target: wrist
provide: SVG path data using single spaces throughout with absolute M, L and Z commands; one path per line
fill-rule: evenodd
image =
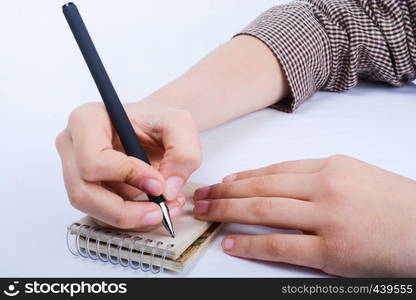
M 220 88 L 216 82 L 212 80 L 212 76 L 206 76 L 210 72 L 207 70 L 203 71 L 199 70 L 190 70 L 182 76 L 143 99 L 140 103 L 143 103 L 159 105 L 165 105 L 173 108 L 187 111 L 194 120 L 199 131 L 201 131 L 214 126 L 218 124 L 216 114 L 216 109 L 212 109 L 216 102 L 217 103 L 221 102 L 221 93 L 218 92 Z
M 184 78 L 185 76 L 184 74 L 183 76 L 170 83 L 151 94 L 142 100 L 141 102 L 150 103 L 154 103 L 167 105 L 175 108 L 187 110 L 191 111 L 191 107 L 192 99 L 196 99 L 198 97 L 194 87 L 194 83 L 192 83 L 190 79 Z

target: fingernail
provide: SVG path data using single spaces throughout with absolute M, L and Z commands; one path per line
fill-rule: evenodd
M 141 188 L 145 191 L 153 195 L 158 195 L 162 194 L 163 190 L 163 186 L 162 186 L 161 182 L 155 179 L 147 179 L 143 181 Z
M 152 225 L 156 225 L 160 223 L 161 221 L 161 214 L 158 212 L 151 212 L 147 214 L 146 214 L 143 219 L 143 224 L 148 226 Z
M 224 240 L 223 245 L 223 249 L 227 251 L 228 251 L 232 249 L 234 245 L 234 239 L 230 238 L 228 238 Z
M 197 201 L 195 205 L 195 212 L 198 214 L 206 214 L 208 211 L 210 203 L 209 201 Z
M 182 206 L 185 204 L 186 200 L 186 196 L 182 195 L 178 197 L 177 200 L 180 204 Z
M 174 200 L 178 194 L 182 189 L 184 182 L 184 180 L 180 177 L 176 176 L 172 176 L 167 179 L 164 193 L 166 197 L 170 200 Z
M 210 188 L 210 186 L 207 186 L 196 190 L 194 194 L 194 196 L 195 200 L 206 199 L 207 199 Z
M 223 182 L 226 183 L 226 182 L 230 182 L 234 181 L 237 177 L 237 174 L 231 174 L 223 178 Z

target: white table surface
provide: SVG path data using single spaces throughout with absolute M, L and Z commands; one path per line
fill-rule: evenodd
M 73 108 L 85 102 L 98 100 L 99 96 L 61 13 L 60 6 L 62 1 L 5 1 L 0 12 L 0 104 L 0 145 L 0 276 L 78 276 L 147 277 L 151 275 L 72 257 L 66 249 L 65 238 L 66 226 L 83 215 L 71 207 L 67 199 L 61 174 L 60 161 L 54 147 L 55 136 L 65 126 L 68 115 Z M 416 85 L 410 84 L 402 88 L 364 83 L 346 93 L 319 92 L 292 115 L 269 109 L 262 110 L 203 133 L 204 164 L 193 176 L 192 180 L 209 184 L 220 181 L 222 177 L 234 171 L 258 167 L 281 161 L 304 158 L 322 157 L 340 153 L 356 157 L 411 178 L 416 178 L 415 143 Z M 77 2 L 121 98 L 126 102 L 141 99 L 155 89 L 177 76 L 210 50 L 227 40 L 259 13 L 279 1 L 269 0 L 253 1 L 223 0 L 185 1 L 81 1 Z M 223 254 L 220 247 L 221 237 L 228 233 L 255 233 L 272 232 L 276 229 L 239 225 L 228 225 L 207 252 L 184 276 L 260 276 L 325 276 L 320 272 L 292 266 L 239 259 Z M 179 276 L 166 272 L 163 276 Z

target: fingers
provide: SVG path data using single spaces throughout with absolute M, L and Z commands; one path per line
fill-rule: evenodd
M 107 181 L 113 181 L 124 182 L 143 191 L 147 192 L 153 195 L 160 195 L 163 191 L 163 184 L 164 180 L 161 174 L 156 169 L 144 162 L 133 157 L 126 156 L 124 153 L 116 151 L 112 149 L 108 149 L 97 153 L 92 157 L 88 158 L 82 158 L 78 156 L 77 164 L 80 175 L 83 179 L 90 182 Z
M 78 209 L 103 222 L 112 226 L 124 229 L 135 228 L 145 228 L 149 226 L 153 226 L 158 224 L 162 221 L 162 216 L 160 210 L 156 204 L 149 202 L 137 202 L 127 201 L 115 194 L 96 184 L 86 182 L 79 178 L 76 168 L 68 162 L 64 170 L 64 179 L 70 201 L 73 206 Z
M 117 181 L 124 182 L 130 185 L 153 195 L 159 195 L 163 193 L 164 181 L 163 177 L 156 169 L 142 161 L 113 149 L 112 140 L 112 132 L 105 108 L 101 106 L 89 104 L 84 106 L 80 109 L 75 110 L 71 115 L 69 125 L 73 148 L 74 153 L 77 158 L 75 162 L 78 168 L 80 176 L 85 180 L 90 182 L 107 181 Z M 95 118 L 93 123 L 90 118 Z M 88 126 L 84 126 L 87 122 Z
M 162 214 L 160 208 L 155 203 L 148 201 L 126 201 L 119 196 L 98 185 L 91 183 L 85 183 L 79 187 L 77 194 L 70 195 L 71 202 L 76 208 L 101 221 L 111 226 L 123 229 L 136 229 L 143 230 L 160 224 L 162 220 Z M 176 217 L 180 213 L 178 204 L 170 205 L 168 204 L 171 216 Z
M 138 229 L 143 230 L 160 224 L 162 220 L 162 214 L 160 208 L 155 203 L 148 201 L 126 201 L 119 196 L 98 185 L 91 183 L 78 183 L 76 192 L 72 192 L 68 191 L 69 197 L 71 202 L 74 207 L 99 220 L 111 226 L 123 229 Z M 171 216 L 175 217 L 180 214 L 179 205 L 175 203 L 168 204 Z
M 185 111 L 182 110 L 173 115 L 176 119 L 169 118 L 163 121 L 167 123 L 162 125 L 162 141 L 166 151 L 161 161 L 159 169 L 166 179 L 166 183 L 164 193 L 165 197 L 170 200 L 175 199 L 183 187 L 189 176 L 200 166 L 201 160 L 201 148 L 198 133 L 191 115 Z
M 234 199 L 203 200 L 196 201 L 194 211 L 196 218 L 202 220 L 207 220 L 221 222 L 226 222 L 250 224 L 256 224 L 291 229 L 296 229 L 310 231 L 317 229 L 322 224 L 322 217 L 314 204 L 310 202 L 284 198 L 267 198 L 258 197 L 254 198 Z
M 145 193 L 144 193 L 140 190 L 130 185 L 120 182 L 102 182 L 101 184 L 107 189 L 123 198 L 125 200 L 145 200 L 146 198 Z
M 201 188 L 195 191 L 194 200 L 211 199 L 236 198 L 261 197 L 277 197 L 292 198 L 304 200 L 308 200 L 312 197 L 314 190 L 314 186 L 316 189 L 316 178 L 311 174 L 273 174 L 275 175 L 262 176 L 249 178 L 231 182 L 227 182 Z
M 261 235 L 257 236 L 243 235 L 235 235 L 227 236 L 222 242 L 222 247 L 226 253 L 235 256 L 253 259 L 280 262 L 304 266 L 319 269 L 324 268 L 325 250 L 324 243 L 321 237 L 310 235 L 280 234 L 274 234 L 270 235 Z
M 186 193 L 180 192 L 177 197 L 176 200 L 179 204 L 181 206 L 182 206 L 186 203 L 187 199 L 186 195 L 184 194 Z
M 162 222 L 162 215 L 158 206 L 151 202 L 142 202 L 126 201 L 119 196 L 98 185 L 90 183 L 86 183 L 78 186 L 79 190 L 76 194 L 69 194 L 71 202 L 76 208 L 101 221 L 112 226 L 123 229 L 138 228 L 145 228 L 149 226 L 153 226 Z
M 125 200 L 146 200 L 147 198 L 145 194 L 141 191 L 127 184 L 118 182 L 106 182 L 102 184 L 108 189 L 114 193 L 119 195 L 120 196 Z M 167 201 L 172 205 L 180 206 L 184 205 L 187 199 L 185 194 L 181 191 L 174 200 Z
M 314 173 L 319 171 L 323 168 L 325 163 L 325 159 L 307 159 L 305 160 L 299 160 L 283 162 L 275 164 L 262 168 L 235 173 L 224 177 L 223 182 L 229 182 L 258 176 L 262 176 L 281 173 Z
M 145 229 L 160 224 L 162 219 L 162 215 L 159 207 L 154 203 L 147 201 L 143 202 L 127 201 L 97 184 L 84 181 L 79 175 L 75 163 L 75 156 L 71 146 L 70 140 L 63 133 L 60 137 L 60 152 L 64 157 L 63 161 L 64 179 L 70 201 L 74 207 L 105 223 L 118 228 L 127 229 Z M 179 210 L 178 206 L 173 206 L 169 206 L 172 217 L 179 214 Z

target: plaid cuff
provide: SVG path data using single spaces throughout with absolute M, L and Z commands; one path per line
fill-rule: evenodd
M 345 91 L 356 85 L 359 79 L 363 79 L 386 82 L 394 86 L 399 86 L 416 79 L 416 29 L 415 25 L 416 13 L 416 1 L 398 0 L 379 0 L 375 1 L 359 0 L 304 0 L 273 7 L 261 15 L 239 34 L 247 34 L 255 37 L 264 42 L 276 56 L 283 68 L 291 88 L 291 96 L 276 103 L 272 107 L 288 112 L 292 111 L 319 89 L 330 91 Z
M 317 20 L 312 10 L 312 5 L 308 3 L 295 1 L 289 4 L 276 6 L 263 13 L 241 32 L 236 35 L 250 35 L 256 37 L 268 46 L 280 62 L 282 66 L 290 86 L 291 96 L 276 103 L 271 107 L 287 112 L 292 112 L 302 103 L 311 96 L 324 85 L 329 76 L 330 70 L 330 43 L 322 25 Z

